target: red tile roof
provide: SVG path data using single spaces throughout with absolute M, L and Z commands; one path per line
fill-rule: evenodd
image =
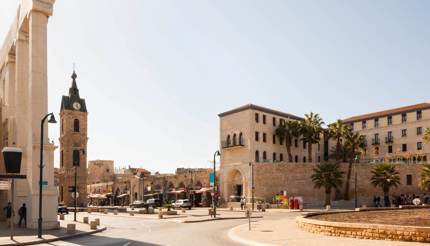
M 343 120 L 343 122 L 347 123 L 364 120 L 380 117 L 388 116 L 391 115 L 405 113 L 414 111 L 418 110 L 422 109 L 421 110 L 430 108 L 430 103 L 420 103 L 414 105 L 406 106 L 392 109 L 376 112 L 350 117 Z

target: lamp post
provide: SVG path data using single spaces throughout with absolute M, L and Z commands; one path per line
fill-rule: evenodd
M 143 202 L 145 193 L 144 178 L 144 174 L 142 171 L 140 174 L 140 178 L 142 185 L 142 195 L 141 199 Z
M 254 196 L 255 192 L 254 179 L 254 165 L 250 162 L 249 161 L 249 165 L 251 169 L 251 197 L 252 207 L 252 211 L 254 211 L 254 206 L 255 200 Z
M 40 170 L 39 177 L 39 208 L 38 229 L 38 238 L 42 238 L 42 198 L 43 178 L 43 166 L 44 168 L 43 161 L 43 148 L 44 142 L 43 144 L 44 136 L 44 126 L 45 120 L 49 117 L 48 123 L 57 123 L 56 121 L 53 113 L 49 113 L 42 118 L 41 122 L 40 151 L 40 155 L 39 172 Z
M 218 149 L 214 154 L 213 163 L 213 174 L 214 180 L 213 185 L 214 183 L 213 189 L 213 193 L 214 195 L 212 201 L 213 209 L 213 214 L 215 219 L 216 217 L 216 199 L 217 195 L 216 177 L 216 156 L 220 156 L 220 153 Z
M 357 163 L 359 159 L 357 154 L 355 157 L 355 179 L 354 183 L 355 203 L 355 208 L 359 207 L 358 206 L 357 188 Z

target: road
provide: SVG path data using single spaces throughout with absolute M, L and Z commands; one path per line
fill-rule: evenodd
M 203 245 L 207 246 L 220 245 L 239 245 L 228 238 L 227 234 L 230 229 L 241 224 L 247 223 L 247 220 L 227 220 L 193 223 L 182 223 L 172 220 L 162 220 L 148 219 L 133 217 L 120 217 L 112 215 L 101 215 L 97 216 L 102 220 L 102 225 L 108 229 L 104 232 L 85 237 L 64 241 L 50 243 L 49 245 L 67 246 L 74 245 L 103 246 L 114 246 L 118 245 L 123 246 L 152 245 Z M 273 219 L 279 216 L 275 214 L 267 213 L 264 219 Z

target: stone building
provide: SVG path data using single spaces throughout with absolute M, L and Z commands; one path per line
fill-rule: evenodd
M 430 127 L 430 103 L 422 103 L 413 105 L 376 112 L 350 117 L 343 120 L 346 124 L 350 124 L 354 130 L 366 137 L 367 146 L 361 160 L 371 162 L 396 162 L 425 163 L 430 157 L 430 145 L 424 145 L 422 139 L 425 129 Z
M 306 159 L 305 145 L 299 141 L 297 145 L 293 139 L 293 161 L 289 162 L 286 158 L 287 154 L 285 147 L 273 134 L 277 126 L 281 121 L 294 120 L 303 120 L 300 117 L 251 104 L 219 114 L 220 122 L 220 143 L 221 161 L 219 174 L 221 202 L 237 201 L 238 196 L 246 196 L 249 202 L 254 185 L 254 196 L 267 201 L 272 201 L 275 195 L 285 192 L 289 195 L 302 197 L 305 203 L 316 204 L 322 204 L 324 191 L 314 189 L 311 177 L 314 168 L 317 163 L 328 158 L 330 149 L 334 146 L 334 142 L 322 137 L 320 143 L 313 146 L 313 163 L 309 163 Z M 392 159 L 399 160 L 394 151 L 407 145 L 411 161 L 395 165 L 401 176 L 401 184 L 397 189 L 393 189 L 392 194 L 412 193 L 420 194 L 418 183 L 421 172 L 421 165 L 411 164 L 426 162 L 430 146 L 425 146 L 420 143 L 422 138 L 421 134 L 429 124 L 430 112 L 428 103 L 416 105 L 353 117 L 346 119 L 345 122 L 354 126 L 354 130 L 366 135 L 368 139 L 372 137 L 371 143 L 379 148 L 379 154 L 375 156 L 368 152 L 362 157 L 367 161 L 388 161 L 387 152 L 393 151 Z M 353 174 L 357 173 L 357 185 L 354 180 L 350 181 L 350 194 L 353 194 L 353 190 L 356 185 L 358 191 L 357 196 L 360 204 L 370 204 L 374 195 L 383 195 L 380 190 L 370 185 L 371 169 L 373 164 L 366 163 L 354 164 Z M 386 136 L 387 143 L 383 144 L 378 139 Z M 348 164 L 340 164 L 342 170 L 346 171 Z M 367 125 L 363 129 L 363 123 Z M 407 129 L 405 135 L 403 129 Z
M 112 160 L 93 160 L 88 162 L 88 171 L 87 184 L 89 185 L 93 184 L 109 182 L 113 182 L 115 178 L 114 161 Z
M 18 147 L 23 150 L 21 173 L 27 175 L 27 179 L 17 181 L 15 187 L 16 191 L 14 211 L 18 211 L 22 203 L 27 203 L 27 227 L 36 229 L 38 225 L 39 191 L 39 167 L 41 138 L 40 133 L 41 121 L 48 112 L 47 40 L 48 40 L 47 30 L 48 19 L 53 13 L 53 7 L 55 0 L 21 0 L 17 13 L 0 49 L 0 100 L 1 104 L 0 147 L 11 146 Z M 44 141 L 44 160 L 43 179 L 44 183 L 42 200 L 43 204 L 43 228 L 58 228 L 57 215 L 57 191 L 54 185 L 54 167 L 53 163 L 55 146 L 48 138 L 48 125 L 45 121 L 43 137 Z M 5 191 L 0 191 L 0 208 L 4 206 L 11 198 L 9 193 Z M 0 172 L 4 172 L 4 165 L 0 157 Z
M 73 190 L 75 186 L 75 177 L 76 175 L 77 202 L 78 206 L 87 206 L 87 163 L 86 159 L 88 137 L 87 136 L 87 118 L 88 114 L 85 99 L 80 97 L 76 81 L 77 76 L 74 70 L 71 79 L 72 77 L 72 84 L 69 90 L 68 96 L 63 96 L 61 101 L 60 124 L 60 186 L 59 188 L 60 200 L 69 206 L 74 206 Z

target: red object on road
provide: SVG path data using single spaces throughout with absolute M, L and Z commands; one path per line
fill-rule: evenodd
M 294 199 L 294 209 L 299 209 L 299 203 L 298 199 Z
M 294 208 L 294 199 L 293 197 L 290 199 L 289 208 L 292 209 Z

